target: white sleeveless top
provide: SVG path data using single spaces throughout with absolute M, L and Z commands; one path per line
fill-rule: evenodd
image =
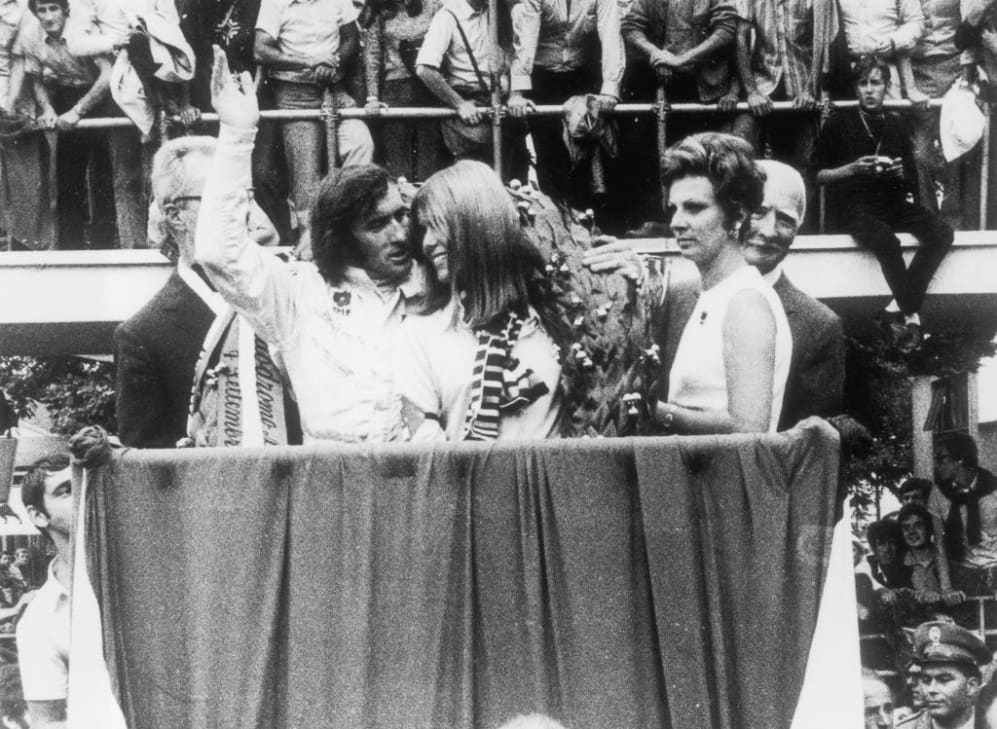
M 772 406 L 768 432 L 776 431 L 781 411 L 792 351 L 792 338 L 787 319 L 778 295 L 753 266 L 745 266 L 710 289 L 702 292 L 680 339 L 670 372 L 668 401 L 677 405 L 697 409 L 728 409 L 728 398 L 723 346 L 722 326 L 731 299 L 738 293 L 747 289 L 758 290 L 768 303 L 775 319 L 776 340 Z

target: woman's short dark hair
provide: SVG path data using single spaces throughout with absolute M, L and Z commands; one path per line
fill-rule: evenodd
M 734 135 L 710 132 L 690 135 L 667 150 L 662 161 L 662 180 L 669 185 L 679 179 L 687 177 L 706 177 L 713 186 L 715 198 L 729 221 L 733 221 L 740 214 L 749 215 L 759 207 L 763 201 L 765 173 L 755 162 L 753 148 L 750 143 Z
M 386 169 L 378 165 L 368 164 L 344 167 L 331 171 L 321 182 L 317 191 L 311 213 L 311 244 L 314 261 L 326 282 L 334 284 L 341 282 L 345 267 L 358 262 L 360 256 L 353 233 L 353 226 L 371 214 L 387 193 L 389 185 L 389 176 Z
M 891 71 L 890 66 L 886 60 L 880 56 L 876 55 L 862 55 L 855 62 L 852 69 L 852 79 L 854 84 L 868 77 L 873 71 L 878 69 L 881 73 L 881 78 L 885 84 L 889 84 L 891 77 Z
M 926 526 L 927 533 L 930 537 L 934 537 L 933 522 L 930 512 L 923 505 L 914 503 L 903 505 L 898 514 L 897 523 L 901 526 L 901 535 L 904 521 L 912 516 L 920 517 Z

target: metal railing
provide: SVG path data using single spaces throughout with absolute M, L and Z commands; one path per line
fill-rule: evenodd
M 439 107 L 405 107 L 368 110 L 362 107 L 341 108 L 334 105 L 332 93 L 327 91 L 322 107 L 309 110 L 266 110 L 261 112 L 261 120 L 273 123 L 292 121 L 318 121 L 325 125 L 327 152 L 330 168 L 338 166 L 338 127 L 342 120 L 439 120 L 457 117 L 456 110 Z M 668 120 L 672 114 L 693 114 L 714 113 L 730 116 L 751 111 L 747 103 L 739 102 L 733 110 L 720 110 L 716 104 L 686 103 L 668 103 L 663 87 L 659 87 L 656 101 L 652 103 L 620 103 L 610 113 L 614 115 L 646 115 L 655 117 L 658 159 L 663 155 L 668 143 Z M 981 143 L 980 182 L 978 228 L 986 231 L 988 211 L 990 133 L 989 108 L 985 108 L 987 118 Z M 493 165 L 501 170 L 502 140 L 502 124 L 509 115 L 507 107 L 500 102 L 497 90 L 493 94 L 491 106 L 481 110 L 489 118 L 493 129 Z M 123 117 L 81 119 L 76 129 L 117 129 L 133 127 L 131 121 Z M 530 116 L 547 117 L 561 115 L 561 105 L 540 105 L 526 113 Z M 812 113 L 824 116 L 830 109 L 858 106 L 857 100 L 842 100 L 824 104 Z M 910 110 L 914 108 L 909 101 L 887 100 L 883 107 L 894 110 Z M 797 111 L 792 102 L 773 102 L 773 113 Z M 178 119 L 161 116 L 159 122 L 163 139 L 169 123 L 177 123 Z M 212 113 L 204 113 L 199 123 L 208 124 L 217 123 L 219 117 Z M 935 109 L 941 106 L 941 99 L 933 99 L 927 103 Z

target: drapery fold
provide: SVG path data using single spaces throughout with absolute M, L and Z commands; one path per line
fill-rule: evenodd
M 789 727 L 803 675 L 830 551 L 838 473 L 838 437 L 826 423 L 810 420 L 804 428 L 777 436 L 550 441 L 518 444 L 361 447 L 315 446 L 250 450 L 124 451 L 92 474 L 88 518 L 91 575 L 102 607 L 106 655 L 130 729 L 246 727 L 460 729 L 496 726 L 518 713 L 542 710 L 574 729 L 605 727 Z

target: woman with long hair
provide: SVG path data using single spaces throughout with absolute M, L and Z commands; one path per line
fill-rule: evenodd
M 412 212 L 415 240 L 434 278 L 429 288 L 428 315 L 407 318 L 397 354 L 396 385 L 405 401 L 406 420 L 415 439 L 481 440 L 546 438 L 557 434 L 562 407 L 560 349 L 568 339 L 558 301 L 544 272 L 546 261 L 523 232 L 516 208 L 497 175 L 485 163 L 464 160 L 431 176 L 414 197 Z
M 669 432 L 694 434 L 699 433 L 760 432 L 776 430 L 788 374 L 792 345 L 788 322 L 777 294 L 744 259 L 742 244 L 748 218 L 762 203 L 764 175 L 754 161 L 752 147 L 742 140 L 727 134 L 708 133 L 691 135 L 667 151 L 662 169 L 669 189 L 670 226 L 683 256 L 698 266 L 703 291 L 682 334 L 670 372 L 667 401 L 658 401 L 656 419 Z

